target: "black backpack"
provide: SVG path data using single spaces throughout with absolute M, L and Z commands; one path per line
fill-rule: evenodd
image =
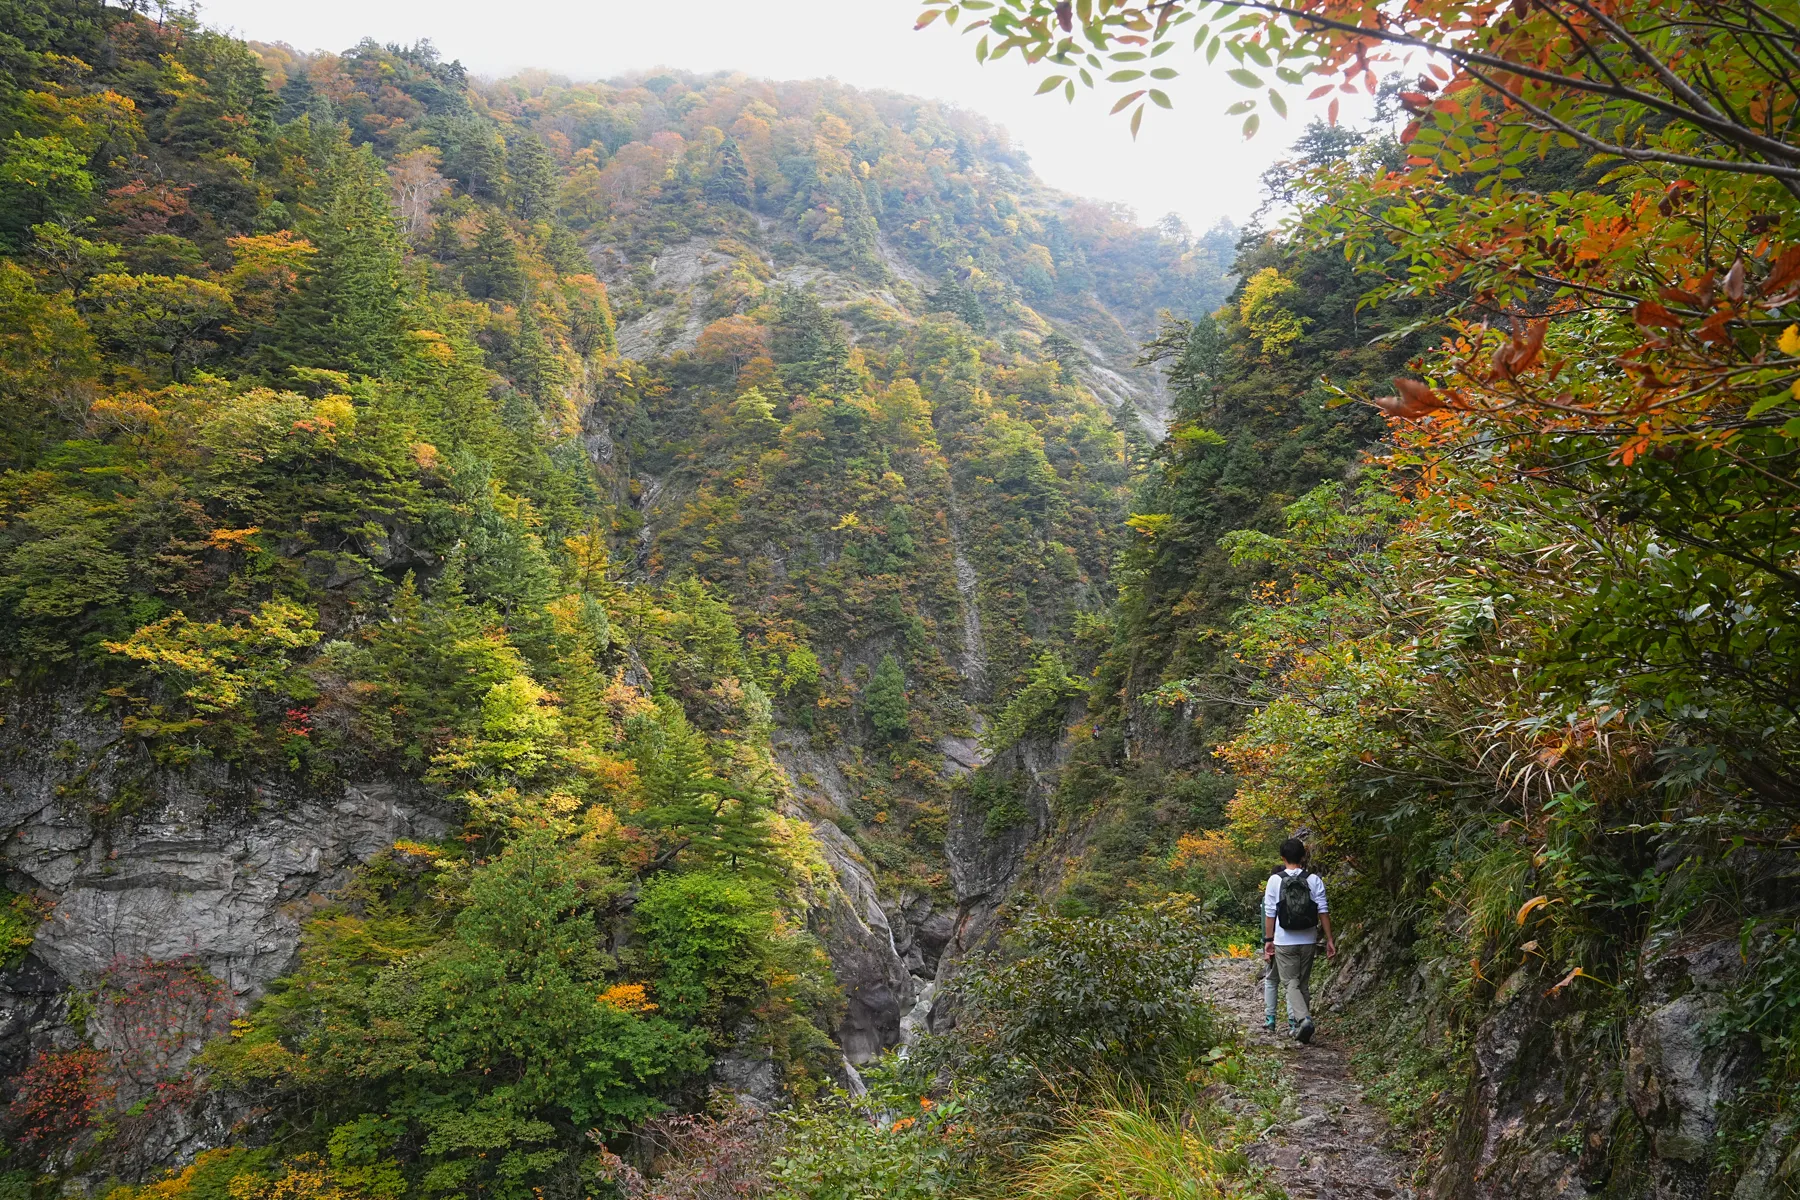
M 1281 928 L 1291 931 L 1311 930 L 1319 925 L 1319 908 L 1312 896 L 1309 882 L 1312 872 L 1304 867 L 1297 875 L 1282 874 L 1278 895 L 1277 920 Z

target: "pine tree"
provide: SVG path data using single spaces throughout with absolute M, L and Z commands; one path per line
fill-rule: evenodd
M 705 183 L 704 194 L 709 201 L 750 207 L 749 172 L 735 139 L 727 137 L 720 146 L 713 174 Z
M 324 203 L 304 232 L 319 249 L 294 301 L 285 309 L 270 356 L 279 364 L 345 369 L 378 376 L 388 370 L 396 356 L 402 331 L 402 243 L 389 197 L 387 175 L 370 148 L 341 148 L 324 174 Z
M 474 243 L 462 257 L 464 287 L 472 298 L 516 303 L 523 297 L 525 282 L 524 271 L 512 233 L 504 216 L 496 210 L 488 210 L 484 214 Z
M 985 314 L 978 298 L 972 289 L 963 283 L 952 273 L 946 273 L 943 284 L 928 298 L 929 310 L 948 312 L 960 318 L 976 333 L 986 332 Z
M 519 307 L 519 333 L 514 361 L 516 380 L 519 386 L 541 406 L 569 382 L 567 367 L 546 336 L 532 304 L 526 303 Z
M 293 121 L 311 110 L 316 93 L 309 76 L 304 68 L 296 66 L 286 79 L 278 94 L 280 105 L 277 118 L 282 123 Z
M 774 358 L 780 364 L 783 384 L 792 392 L 809 392 L 847 387 L 853 383 L 848 371 L 849 348 L 839 323 L 810 292 L 789 289 L 780 295 L 771 341 Z
M 437 262 L 447 265 L 456 265 L 466 251 L 453 217 L 446 213 L 439 215 L 434 223 L 431 235 L 426 247 L 427 253 Z
M 1042 341 L 1042 348 L 1049 357 L 1060 365 L 1066 378 L 1078 368 L 1086 364 L 1087 360 L 1077 343 L 1060 332 L 1054 331 Z
M 518 139 L 508 150 L 507 163 L 511 182 L 510 193 L 513 210 L 526 221 L 549 220 L 554 213 L 557 176 L 556 164 L 548 150 L 535 134 L 528 134 Z
M 654 836 L 657 850 L 654 866 L 667 866 L 677 861 L 722 866 L 759 873 L 766 863 L 769 849 L 767 797 L 739 786 L 714 774 L 704 737 L 690 724 L 678 703 L 664 698 L 653 713 L 632 718 L 628 724 L 627 749 L 637 769 L 647 803 L 631 816 L 631 823 Z
M 864 710 L 870 721 L 878 741 L 885 743 L 898 742 L 910 734 L 909 711 L 902 668 L 893 654 L 888 652 L 882 659 L 865 690 L 863 698 Z
M 575 234 L 566 226 L 559 222 L 553 226 L 543 246 L 543 257 L 561 275 L 591 274 L 594 269 Z

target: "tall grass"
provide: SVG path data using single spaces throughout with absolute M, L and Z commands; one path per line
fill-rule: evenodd
M 1114 1097 L 1080 1112 L 1056 1135 L 1026 1158 L 1012 1194 L 1033 1200 L 1217 1200 L 1225 1194 L 1219 1179 L 1228 1172 L 1220 1163 L 1220 1154 L 1185 1117 L 1181 1107 L 1149 1103 L 1140 1096 Z

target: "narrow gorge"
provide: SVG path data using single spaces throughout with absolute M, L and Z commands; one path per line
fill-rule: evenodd
M 536 69 L 485 79 L 424 42 L 309 51 L 221 32 L 199 14 L 90 0 L 0 1 L 0 1200 L 928 1200 L 1351 1197 L 1763 1200 L 1800 1196 L 1800 523 L 1800 243 L 1792 25 L 1760 5 L 1410 4 L 1380 19 L 1324 5 L 927 3 L 916 37 L 979 24 L 980 57 L 1023 50 L 1050 101 L 1117 86 L 1122 138 L 1159 119 L 1237 141 L 1289 112 L 1283 89 L 1330 79 L 1266 174 L 1220 181 L 1249 223 L 1194 230 L 1049 187 L 1005 129 L 953 104 L 838 82 L 664 69 L 587 82 Z M 1315 1044 L 1261 1032 L 1262 890 L 1285 836 L 1308 843 L 1345 951 L 1318 971 Z M 1250 89 L 1222 123 L 1150 87 L 1220 56 L 1220 76 Z

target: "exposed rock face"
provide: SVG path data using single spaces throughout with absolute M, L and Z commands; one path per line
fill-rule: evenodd
M 826 906 L 816 917 L 817 930 L 830 955 L 835 974 L 846 998 L 846 1011 L 835 1036 L 847 1060 L 853 1064 L 867 1062 L 900 1042 L 900 1019 L 912 1006 L 914 985 L 896 947 L 891 926 L 879 900 L 873 876 L 861 862 L 853 841 L 832 823 L 818 820 L 812 827 L 838 880 Z
M 1625 1099 L 1650 1133 L 1656 1159 L 1685 1164 L 1703 1164 L 1717 1129 L 1719 1107 L 1741 1075 L 1739 1057 L 1730 1048 L 1708 1044 L 1708 1031 L 1727 1002 L 1724 989 L 1736 980 L 1743 966 L 1736 938 L 1683 946 L 1651 947 L 1646 956 L 1644 1002 L 1629 1029 L 1625 1076 Z
M 47 967 L 33 954 L 29 954 L 10 970 L 0 971 L 0 1100 L 10 1100 L 12 1092 L 6 1083 L 27 1065 L 34 1046 L 49 1046 L 59 1029 L 64 1026 L 67 1014 L 66 981 Z
M 151 772 L 124 757 L 117 725 L 41 696 L 28 712 L 9 712 L 3 749 L 10 763 L 0 781 L 0 861 L 14 890 L 32 889 L 54 901 L 53 914 L 37 936 L 32 952 L 42 965 L 67 982 L 86 985 L 116 960 L 194 958 L 246 1003 L 292 963 L 306 912 L 346 881 L 351 869 L 402 838 L 441 838 L 447 824 L 389 784 L 353 784 L 334 796 L 297 795 L 234 781 L 221 771 Z M 131 814 L 101 817 L 128 795 L 136 798 Z
M 1537 964 L 1522 967 L 1500 983 L 1472 1040 L 1472 1077 L 1461 1099 L 1453 1141 L 1429 1192 L 1439 1198 L 1515 1200 L 1596 1195 L 1643 1200 L 1695 1200 L 1720 1193 L 1712 1169 L 1721 1115 L 1755 1073 L 1751 1046 L 1714 1042 L 1711 1031 L 1744 967 L 1735 935 L 1684 940 L 1652 938 L 1636 960 L 1637 978 L 1622 982 L 1633 1000 L 1631 1017 L 1625 1022 L 1582 981 L 1557 990 L 1559 973 Z M 1326 997 L 1334 1008 L 1395 1002 L 1415 1009 L 1429 1026 L 1432 998 L 1444 986 L 1400 944 L 1401 929 L 1366 930 L 1332 976 Z M 1734 1200 L 1792 1195 L 1779 1180 L 1795 1131 L 1793 1122 L 1768 1133 L 1765 1147 L 1732 1182 Z
M 335 797 L 298 799 L 223 821 L 208 812 L 205 800 L 176 788 L 155 814 L 111 834 L 96 833 L 85 814 L 67 814 L 48 804 L 15 827 L 5 853 L 9 870 L 57 897 L 54 912 L 34 943 L 37 956 L 66 980 L 91 980 L 116 959 L 193 957 L 247 1002 L 292 964 L 305 914 L 346 882 L 350 869 L 404 838 L 435 840 L 445 835 L 445 821 L 409 806 L 389 784 L 358 784 Z
M 993 772 L 1011 785 L 1019 808 L 998 821 L 992 808 L 975 803 L 970 793 L 961 793 L 952 807 L 946 845 L 958 908 L 950 945 L 953 957 L 982 945 L 991 931 L 995 915 L 1014 890 L 1033 848 L 1041 843 L 1051 828 L 1049 800 L 1069 750 L 1064 740 L 1049 744 L 1036 740 L 1024 742 L 993 761 Z
M 441 839 L 447 823 L 394 785 L 362 782 L 325 797 L 244 783 L 222 770 L 161 771 L 130 754 L 116 724 L 53 696 L 14 697 L 0 727 L 0 868 L 9 889 L 33 892 L 54 906 L 23 963 L 0 975 L 0 1099 L 9 1098 L 9 1082 L 39 1051 L 72 1048 L 79 1039 L 67 1023 L 70 993 L 106 981 L 109 998 L 130 974 L 157 1017 L 173 1023 L 160 1033 L 156 1073 L 178 1072 L 192 1053 L 293 964 L 304 919 L 350 878 L 354 868 L 403 838 Z M 131 1178 L 220 1142 L 239 1117 L 224 1097 L 210 1095 L 123 1123 L 108 1151 L 109 1169 Z M 128 1064 L 136 1018 L 105 998 L 86 1016 L 86 1035 Z M 207 989 L 205 999 L 160 986 L 155 964 L 190 962 L 202 972 L 167 981 Z M 117 1082 L 124 1102 L 157 1082 L 127 1073 Z

